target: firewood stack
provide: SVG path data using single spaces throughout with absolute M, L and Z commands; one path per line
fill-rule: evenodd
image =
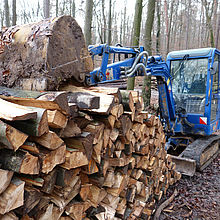
M 161 123 L 157 117 L 142 111 L 143 103 L 137 92 L 131 91 L 120 91 L 116 88 L 82 88 L 70 86 L 62 89 L 71 92 L 37 92 L 16 90 L 0 87 L 0 130 L 1 141 L 0 156 L 0 219 L 60 219 L 65 220 L 72 219 L 76 220 L 85 219 L 147 219 L 154 214 L 156 202 L 166 193 L 168 187 L 180 179 L 181 175 L 175 171 L 175 165 L 164 149 L 165 137 Z

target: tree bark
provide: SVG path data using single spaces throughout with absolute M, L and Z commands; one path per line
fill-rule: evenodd
M 152 40 L 151 35 L 153 26 L 155 9 L 155 0 L 149 0 L 148 3 L 148 8 L 147 17 L 145 25 L 145 48 L 148 52 L 150 56 L 152 53 Z M 144 79 L 144 83 L 142 91 L 145 107 L 145 108 L 150 105 L 151 91 L 151 77 L 147 76 L 145 76 Z
M 16 25 L 17 18 L 16 9 L 16 0 L 13 0 L 12 3 L 12 24 L 13 26 Z
M 5 16 L 5 23 L 6 27 L 9 27 L 10 25 L 10 18 L 9 9 L 9 5 L 8 0 L 4 0 L 4 4 Z
M 139 46 L 140 30 L 141 26 L 142 10 L 142 0 L 136 0 L 135 11 L 133 26 L 134 32 L 133 30 L 132 42 L 132 46 Z M 128 79 L 127 84 L 127 89 L 129 90 L 133 90 L 135 85 L 135 77 L 132 77 Z
M 2 33 L 2 39 L 6 38 L 10 40 L 9 46 L 5 46 L 4 50 L 0 55 L 0 85 L 4 85 L 8 87 L 16 87 L 28 90 L 57 90 L 62 83 L 72 79 L 72 81 L 84 82 L 85 74 L 93 70 L 92 58 L 89 56 L 81 28 L 73 18 L 69 16 L 62 16 L 51 20 L 47 19 L 36 23 L 12 27 Z
M 93 9 L 93 0 L 86 0 L 86 12 L 85 16 L 84 29 L 84 33 L 85 39 L 87 46 L 91 44 L 92 42 L 92 36 L 91 31 L 92 25 Z
M 161 4 L 160 0 L 157 0 L 156 6 L 157 8 L 157 27 L 156 42 L 156 50 L 157 54 L 158 54 L 162 53 L 160 51 L 160 34 L 161 30 L 160 28 L 161 24 L 161 20 L 160 7 Z
M 210 37 L 210 45 L 211 47 L 215 47 L 214 42 L 214 36 L 212 24 L 211 20 L 212 18 L 213 11 L 214 1 L 210 4 L 212 4 L 211 7 L 211 9 L 208 5 L 207 0 L 202 0 L 202 3 L 205 9 L 206 18 L 207 26 L 208 24 L 208 29 L 210 34 L 209 39 Z
M 76 12 L 75 0 L 73 0 L 72 3 L 72 9 L 71 7 L 72 13 L 72 17 L 75 18 L 75 10 Z
M 50 0 L 44 0 L 44 18 L 49 18 L 50 16 Z
M 112 38 L 111 40 L 112 36 L 111 30 L 112 26 L 112 0 L 109 0 L 109 7 L 108 22 L 108 45 L 111 45 Z
M 59 9 L 59 0 L 56 0 L 56 17 L 58 17 Z

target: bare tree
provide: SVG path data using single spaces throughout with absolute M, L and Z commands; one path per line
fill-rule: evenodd
M 92 15 L 93 9 L 93 0 L 86 0 L 86 11 L 85 16 L 84 29 L 84 33 L 87 46 L 88 45 L 92 44 L 91 43 L 91 35 L 92 21 L 93 13 Z
M 215 43 L 217 49 L 218 47 L 219 38 L 220 28 L 220 15 L 219 13 L 218 20 L 217 31 L 216 36 L 216 40 Z
M 207 0 L 202 0 L 203 5 L 205 9 L 206 19 L 206 20 L 208 27 L 210 35 L 210 43 L 213 48 L 214 46 L 214 35 L 213 30 L 212 23 L 211 21 L 213 12 L 214 0 L 211 2 L 207 2 Z
M 155 0 L 149 0 L 148 3 L 147 17 L 145 25 L 145 48 L 148 52 L 150 56 L 152 53 L 152 39 L 151 37 L 153 24 L 154 20 L 155 8 Z M 145 105 L 145 108 L 150 105 L 151 91 L 151 77 L 147 76 L 145 76 L 144 79 L 144 83 L 142 92 Z
M 160 8 L 160 4 L 161 4 L 160 0 L 157 0 L 156 4 L 157 14 L 157 26 L 156 41 L 156 53 L 159 54 L 160 52 L 160 36 L 161 28 L 160 30 L 161 23 L 161 19 Z
M 108 22 L 108 45 L 112 44 L 111 43 L 111 39 L 112 41 L 111 37 L 112 33 L 111 34 L 112 22 L 112 0 L 109 0 L 109 7 Z
M 56 17 L 58 17 L 59 9 L 59 0 L 56 0 L 56 6 L 55 4 L 56 8 Z
M 10 20 L 9 7 L 8 0 L 4 0 L 4 4 L 5 18 L 5 24 L 8 28 L 10 25 Z
M 105 8 L 105 2 L 106 1 L 102 0 L 102 16 L 103 20 L 102 24 L 103 22 L 102 34 L 103 38 L 103 42 L 107 43 L 106 42 L 106 29 L 107 29 L 106 25 L 106 21 Z
M 141 24 L 142 8 L 142 0 L 136 0 L 135 11 L 133 26 L 133 30 L 132 43 L 133 46 L 139 46 L 140 30 Z M 135 81 L 135 77 L 131 77 L 133 78 L 129 78 L 127 82 L 127 89 L 129 90 L 133 90 L 134 88 Z
M 76 14 L 75 10 L 76 12 L 75 0 L 72 0 L 72 9 L 71 7 L 72 13 L 72 17 L 76 18 L 75 17 L 75 12 Z
M 16 9 L 16 0 L 13 0 L 12 3 L 12 25 L 16 25 L 17 18 Z
M 44 11 L 44 18 L 49 18 L 50 16 L 50 0 L 44 0 L 44 6 L 43 4 L 44 9 L 43 7 Z

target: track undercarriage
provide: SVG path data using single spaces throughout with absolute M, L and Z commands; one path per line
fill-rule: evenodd
M 196 170 L 201 171 L 207 167 L 216 157 L 220 151 L 219 148 L 220 135 L 210 135 L 212 136 L 204 137 L 200 137 L 193 140 L 190 138 L 191 143 L 184 147 L 182 143 L 178 146 L 172 147 L 168 150 L 168 152 L 172 157 L 173 160 L 176 164 L 176 169 L 181 172 L 181 173 L 189 176 L 193 176 Z M 182 137 L 185 143 L 186 138 Z M 171 138 L 175 139 L 175 136 Z M 180 136 L 176 138 L 180 139 Z M 178 154 L 177 153 L 177 152 L 182 152 Z

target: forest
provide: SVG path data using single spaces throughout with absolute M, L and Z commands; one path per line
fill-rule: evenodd
M 219 33 L 220 29 L 220 5 L 218 0 L 131 0 L 44 0 L 2 0 L 0 3 L 0 23 L 2 28 L 18 24 L 23 24 L 38 21 L 44 18 L 65 15 L 63 14 L 74 16 L 84 31 L 87 44 L 92 44 L 107 43 L 112 46 L 118 43 L 124 46 L 131 46 L 144 45 L 148 52 L 154 54 L 161 54 L 165 57 L 168 52 L 175 50 L 188 49 L 204 47 L 214 47 L 218 48 L 220 41 Z

